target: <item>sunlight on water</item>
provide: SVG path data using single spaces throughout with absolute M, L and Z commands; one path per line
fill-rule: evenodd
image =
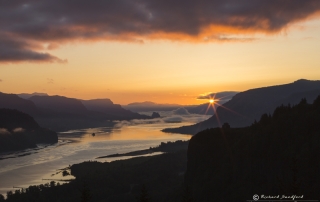
M 190 139 L 190 135 L 171 134 L 161 132 L 161 129 L 169 127 L 178 127 L 184 125 L 194 124 L 195 121 L 175 123 L 165 123 L 156 119 L 152 122 L 120 122 L 115 128 L 109 127 L 93 128 L 78 130 L 73 130 L 59 133 L 59 143 L 52 145 L 40 145 L 35 149 L 30 149 L 13 153 L 0 155 L 0 193 L 5 194 L 8 190 L 13 190 L 13 186 L 25 188 L 32 185 L 51 182 L 43 179 L 62 179 L 61 173 L 56 174 L 61 168 L 65 168 L 73 164 L 80 163 L 84 161 L 93 160 L 98 157 L 118 153 L 124 153 L 132 151 L 145 149 L 159 145 L 162 142 Z M 128 157 L 118 157 L 109 159 L 98 159 L 102 162 L 130 158 Z M 203 120 L 208 118 L 208 116 L 201 116 Z M 158 153 L 152 154 L 157 155 Z

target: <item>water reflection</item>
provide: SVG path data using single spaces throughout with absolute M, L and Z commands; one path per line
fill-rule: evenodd
M 52 145 L 38 145 L 38 148 L 0 155 L 0 193 L 4 193 L 12 189 L 13 186 L 20 187 L 26 187 L 37 184 L 49 182 L 41 179 L 59 179 L 63 176 L 59 174 L 54 175 L 59 169 L 67 167 L 70 165 L 90 160 L 95 160 L 96 157 L 118 153 L 126 153 L 132 151 L 145 149 L 156 146 L 163 142 L 190 139 L 189 135 L 171 134 L 161 132 L 161 129 L 168 127 L 177 127 L 188 124 L 192 124 L 195 122 L 165 123 L 159 120 L 152 123 L 142 123 L 128 122 L 119 124 L 115 127 L 105 127 L 66 131 L 58 134 L 59 138 L 59 143 Z M 120 157 L 111 159 L 101 159 L 98 161 L 108 161 L 129 158 L 127 157 Z M 207 119 L 207 116 L 203 116 L 202 119 Z M 95 132 L 95 136 L 91 135 Z

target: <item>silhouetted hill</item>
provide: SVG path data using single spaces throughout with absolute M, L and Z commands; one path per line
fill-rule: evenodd
M 0 109 L 0 152 L 5 152 L 9 151 L 20 150 L 29 148 L 36 147 L 36 144 L 42 143 L 46 143 L 50 144 L 58 142 L 58 138 L 56 133 L 47 129 L 41 128 L 35 120 L 29 115 L 19 111 L 10 109 Z
M 33 102 L 36 106 L 44 112 L 45 112 L 51 115 L 63 116 L 70 115 L 78 115 L 76 116 L 82 115 L 86 115 L 88 112 L 87 108 L 78 100 L 73 98 L 69 98 L 61 96 L 56 95 L 54 96 L 33 96 L 28 99 Z
M 114 124 L 106 120 L 116 120 L 119 116 L 108 115 L 98 112 L 91 111 L 86 108 L 80 100 L 74 98 L 70 98 L 56 95 L 57 96 L 34 96 L 28 99 L 33 102 L 34 102 L 37 107 L 41 113 L 37 116 L 35 118 L 39 124 L 47 128 L 57 131 L 64 131 L 74 129 L 86 128 L 95 127 L 112 126 Z
M 185 179 L 186 183 L 189 188 L 194 201 L 212 201 L 223 202 L 228 201 L 232 202 L 252 200 L 253 195 L 257 194 L 261 197 L 261 194 L 274 196 L 278 195 L 282 196 L 303 195 L 303 200 L 316 200 L 320 198 L 320 194 L 318 190 L 320 186 L 320 176 L 318 173 L 320 166 L 320 96 L 311 104 L 307 104 L 305 99 L 295 106 L 281 106 L 275 109 L 272 115 L 265 114 L 261 116 L 260 121 L 253 123 L 250 127 L 240 128 L 229 128 L 226 123 L 222 128 L 207 129 L 197 134 L 191 138 L 188 149 L 188 164 Z
M 237 94 L 229 101 L 222 105 L 224 107 L 218 107 L 217 110 L 218 117 L 215 115 L 207 120 L 191 126 L 186 126 L 178 128 L 169 128 L 162 131 L 168 132 L 194 134 L 205 129 L 213 127 L 218 127 L 220 123 L 228 122 L 233 127 L 241 127 L 250 125 L 255 120 L 259 119 L 260 115 L 264 113 L 271 113 L 279 104 L 297 104 L 299 100 L 305 97 L 310 101 L 314 100 L 320 94 L 320 81 L 299 80 L 289 84 L 259 88 L 248 90 Z
M 238 93 L 237 91 L 224 91 L 220 92 L 212 93 L 203 94 L 197 97 L 197 99 L 202 99 L 206 100 L 213 99 L 223 101 L 227 101 L 231 99 L 234 95 Z
M 80 100 L 56 95 L 54 96 L 50 96 L 43 94 L 33 96 L 26 100 L 14 94 L 10 94 L 0 93 L 0 108 L 16 109 L 29 114 L 33 116 L 40 125 L 46 128 L 57 131 L 64 131 L 74 129 L 110 126 L 115 125 L 111 122 L 114 120 L 148 119 L 150 119 L 150 116 L 138 114 L 122 108 L 120 105 L 114 104 L 110 99 Z M 32 95 L 30 94 L 23 94 L 24 97 Z
M 0 91 L 0 108 L 16 109 L 20 111 L 24 112 L 31 115 L 35 115 L 39 113 L 38 112 L 37 108 L 34 104 L 33 102 L 21 98 L 14 94 L 9 94 L 1 93 Z
M 193 105 L 185 105 L 187 106 L 176 104 L 159 104 L 152 102 L 147 101 L 145 102 L 137 103 L 133 103 L 126 105 L 122 106 L 123 108 L 128 109 L 135 112 L 143 112 L 162 111 L 172 111 L 180 108 L 184 108 L 188 110 L 188 112 L 195 114 L 204 114 L 213 115 L 214 113 L 215 112 L 211 109 L 210 108 L 207 112 L 208 104 L 206 103 L 207 104 Z
M 93 111 L 105 114 L 105 116 L 109 119 L 125 120 L 136 119 L 146 119 L 150 118 L 149 116 L 138 114 L 126 109 L 123 109 L 121 105 L 117 104 L 115 104 L 109 99 L 95 99 L 91 100 L 81 100 L 81 101 L 87 109 Z
M 50 96 L 48 94 L 44 93 L 38 93 L 36 92 L 31 94 L 25 93 L 17 94 L 18 96 L 24 99 L 28 99 L 33 96 Z
M 208 102 L 209 103 L 202 104 L 195 106 L 190 107 L 186 106 L 185 108 L 187 109 L 189 113 L 195 114 L 212 115 L 214 114 L 214 112 L 213 108 L 209 107 L 208 107 L 210 103 Z
M 232 99 L 232 97 L 238 93 L 239 92 L 231 91 L 223 91 L 225 92 L 212 93 L 205 95 L 200 96 L 196 99 L 201 99 L 205 100 L 214 99 L 216 104 L 222 105 L 228 101 Z M 185 106 L 186 109 L 191 113 L 195 114 L 214 115 L 215 112 L 213 108 L 212 107 L 208 107 L 210 103 L 208 101 L 208 103 L 197 105 L 199 106 Z
M 179 108 L 177 109 L 172 111 L 172 114 L 177 115 L 190 115 L 189 111 L 185 108 Z
M 160 118 L 161 117 L 159 113 L 155 112 L 153 112 L 151 116 L 153 118 Z
M 158 104 L 153 102 L 147 101 L 145 102 L 139 102 L 131 103 L 127 105 L 124 105 L 123 108 L 128 109 L 132 111 L 139 112 L 163 111 L 171 111 L 179 108 L 183 108 L 187 109 L 190 113 L 197 114 L 203 114 L 212 115 L 214 114 L 214 110 L 212 108 L 208 108 L 208 104 L 207 103 L 198 105 L 190 105 L 168 104 Z M 210 98 L 215 98 L 217 102 L 221 105 L 230 100 L 234 95 L 238 93 L 239 92 L 231 91 L 223 91 L 225 92 L 212 93 L 207 95 L 199 96 L 198 99 L 207 100 L 212 99 Z
M 35 117 L 37 121 L 41 126 L 57 131 L 64 131 L 74 129 L 87 128 L 94 127 L 110 126 L 114 125 L 110 122 L 106 121 L 106 119 L 114 119 L 105 116 L 101 113 L 89 111 L 83 104 L 80 100 L 61 96 L 34 96 L 28 99 L 35 103 L 41 113 L 40 115 Z
M 10 131 L 11 131 L 16 128 L 22 128 L 26 130 L 35 130 L 40 128 L 40 127 L 31 116 L 25 113 L 23 113 L 17 110 L 7 109 L 2 108 L 1 110 L 0 108 L 0 128 L 4 128 Z
M 113 201 L 130 202 L 136 199 L 143 187 L 147 187 L 145 192 L 153 201 L 170 202 L 184 201 L 205 202 L 209 201 L 222 202 L 235 202 L 252 200 L 254 194 L 269 196 L 303 196 L 303 200 L 318 200 L 320 196 L 319 190 L 320 182 L 320 95 L 311 105 L 305 99 L 295 106 L 278 106 L 271 115 L 263 114 L 258 122 L 254 122 L 251 126 L 240 128 L 230 128 L 229 124 L 225 123 L 222 128 L 207 129 L 193 136 L 188 144 L 187 159 L 185 151 L 171 152 L 162 155 L 136 158 L 111 162 L 85 162 L 69 167 L 76 179 L 67 184 L 58 185 L 54 182 L 45 185 L 31 186 L 15 193 L 9 192 L 7 202 L 21 201 L 79 201 L 84 194 L 91 195 L 91 201 Z M 163 143 L 158 147 L 149 149 L 167 149 L 171 150 L 170 146 L 178 146 L 185 143 L 181 141 L 168 144 Z M 186 180 L 183 185 L 183 175 Z M 187 165 L 187 172 L 184 174 Z
M 150 101 L 146 101 L 144 102 L 139 102 L 129 103 L 128 106 L 139 106 L 137 105 L 142 106 L 151 106 L 160 105 L 158 104 Z

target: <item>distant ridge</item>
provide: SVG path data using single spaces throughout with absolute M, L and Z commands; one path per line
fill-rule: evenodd
M 205 95 L 201 95 L 197 97 L 195 97 L 195 99 L 202 100 L 208 102 L 203 104 L 197 105 L 198 104 L 192 105 L 168 104 L 160 104 L 153 102 L 149 101 L 141 102 L 136 102 L 121 106 L 124 108 L 136 112 L 144 112 L 163 111 L 170 111 L 175 110 L 179 108 L 183 108 L 187 109 L 190 113 L 195 114 L 209 115 L 213 115 L 215 111 L 211 108 L 208 109 L 208 107 L 209 99 L 214 98 L 218 99 L 215 101 L 217 102 L 221 105 L 230 100 L 234 95 L 238 93 L 239 92 L 231 91 L 222 91 L 224 92 L 210 93 Z
M 224 92 L 212 93 L 211 93 L 207 95 L 198 96 L 197 100 L 198 99 L 203 99 L 207 100 L 211 99 L 215 99 L 215 102 L 219 104 L 220 105 L 222 105 L 232 99 L 232 97 L 236 95 L 239 92 L 231 91 L 222 91 Z M 205 103 L 197 106 L 190 107 L 186 107 L 186 108 L 190 113 L 199 114 L 214 115 L 215 112 L 213 108 L 208 106 L 209 103 Z
M 40 96 L 36 95 L 29 98 L 29 100 L 33 102 L 38 108 L 48 113 L 56 114 L 60 114 L 64 116 L 68 114 L 85 115 L 88 111 L 86 107 L 79 100 L 62 96 L 55 95 L 53 96 Z
M 137 105 L 160 105 L 162 104 L 158 104 L 150 101 L 146 101 L 144 102 L 139 102 L 129 103 L 128 106 Z
M 22 94 L 22 97 L 27 97 L 33 95 L 27 99 L 22 98 L 17 95 L 13 94 L 0 93 L 0 108 L 15 109 L 33 116 L 38 123 L 43 127 L 56 131 L 64 131 L 74 129 L 96 127 L 109 127 L 113 125 L 112 121 L 117 120 L 146 119 L 151 119 L 152 116 L 142 115 L 123 108 L 119 105 L 114 103 L 109 99 L 104 99 L 82 100 L 56 95 L 50 96 L 44 93 Z
M 89 110 L 105 114 L 114 119 L 124 120 L 135 119 L 147 119 L 151 118 L 150 116 L 142 115 L 123 108 L 122 107 L 122 106 L 118 104 L 114 104 L 110 99 L 94 99 L 90 100 L 80 100 L 88 110 Z
M 48 94 L 44 93 L 39 93 L 35 92 L 31 94 L 25 93 L 17 94 L 18 96 L 24 99 L 28 99 L 33 96 L 50 96 Z
M 96 106 L 102 107 L 103 106 L 107 106 L 114 105 L 114 104 L 111 100 L 107 98 L 102 98 L 104 99 L 98 99 L 84 100 L 80 100 L 89 110 L 93 110 L 91 109 Z
M 172 128 L 164 129 L 163 132 L 168 132 L 190 134 L 194 134 L 208 128 L 217 127 L 226 122 L 227 122 L 233 127 L 241 127 L 250 125 L 254 120 L 258 120 L 263 113 L 272 113 L 276 107 L 282 104 L 298 104 L 302 98 L 306 98 L 309 103 L 313 102 L 320 93 L 320 81 L 310 81 L 303 78 L 292 83 L 252 89 L 236 94 L 231 100 L 222 105 L 225 107 L 217 107 L 218 120 L 216 114 L 207 120 L 191 126 L 185 126 L 178 128 Z
M 38 110 L 34 103 L 32 101 L 24 99 L 14 94 L 10 94 L 2 93 L 0 91 L 0 108 L 16 109 L 22 112 L 29 114 L 33 116 L 38 114 Z
M 179 108 L 183 107 L 183 105 L 175 104 L 160 104 L 149 101 L 144 101 L 146 102 L 137 102 L 131 103 L 127 105 L 123 105 L 122 107 L 126 109 L 130 110 L 134 112 L 138 112 L 155 111 L 170 111 Z

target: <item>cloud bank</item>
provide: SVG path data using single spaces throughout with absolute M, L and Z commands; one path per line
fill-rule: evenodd
M 136 119 L 128 121 L 118 121 L 116 125 L 114 127 L 119 128 L 127 126 L 133 126 L 143 124 L 158 124 L 164 128 L 167 127 L 167 123 L 181 123 L 194 124 L 206 120 L 212 116 L 210 115 L 205 115 L 191 114 L 187 111 L 188 112 L 184 112 L 185 108 L 179 108 L 178 110 L 166 111 L 159 111 L 157 112 L 161 114 L 161 118 L 149 119 Z
M 241 37 L 244 35 L 258 33 L 277 33 L 292 23 L 304 20 L 320 11 L 320 0 L 197 0 L 111 0 L 105 1 L 95 0 L 91 1 L 79 0 L 30 0 L 26 1 L 18 0 L 13 1 L 5 0 L 0 0 L 0 62 L 19 62 L 23 61 L 40 62 L 67 62 L 46 52 L 59 46 L 60 44 L 78 41 L 88 41 L 111 40 L 140 42 L 144 40 L 163 39 L 178 41 L 204 42 L 209 41 L 249 41 L 255 39 L 250 37 Z
M 37 62 L 56 62 L 63 63 L 67 62 L 66 60 L 62 60 L 58 58 L 47 53 L 39 52 L 35 51 L 40 47 L 37 46 L 39 46 L 35 41 L 33 44 L 27 41 L 23 41 L 23 39 L 17 39 L 6 36 L 3 33 L 2 35 L 0 30 L 0 62 L 20 62 L 24 61 Z

